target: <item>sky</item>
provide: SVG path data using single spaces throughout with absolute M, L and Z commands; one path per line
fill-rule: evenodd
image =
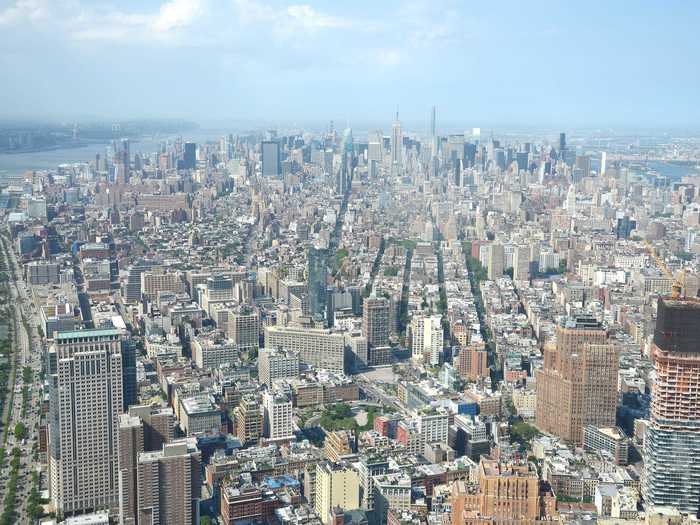
M 398 106 L 402 121 L 427 126 L 431 105 L 438 107 L 438 124 L 468 127 L 506 126 L 665 127 L 695 127 L 700 121 L 700 37 L 700 1 L 528 1 L 352 0 L 283 2 L 271 0 L 0 0 L 0 118 L 183 118 L 202 123 L 240 121 L 282 123 L 320 122 L 389 124 Z

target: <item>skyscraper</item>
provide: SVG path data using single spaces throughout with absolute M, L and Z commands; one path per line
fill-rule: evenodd
M 316 513 L 324 524 L 330 523 L 329 514 L 332 508 L 339 507 L 345 510 L 352 510 L 360 507 L 360 480 L 356 471 L 348 466 L 325 461 L 318 464 L 316 468 L 315 499 L 314 505 Z
M 575 168 L 581 170 L 582 177 L 590 177 L 591 173 L 591 160 L 590 156 L 586 155 L 577 155 L 575 159 Z
M 328 254 L 327 250 L 315 247 L 310 247 L 308 251 L 307 264 L 307 277 L 310 312 L 313 317 L 317 319 L 324 319 L 326 308 L 327 260 Z
M 559 149 L 560 159 L 564 160 L 564 157 L 566 149 L 566 134 L 562 132 L 559 137 Z
M 292 400 L 287 394 L 275 392 L 267 390 L 263 396 L 264 424 L 264 431 L 265 437 L 272 441 L 283 440 L 294 440 L 293 425 L 293 418 Z
M 402 134 L 398 111 L 397 110 L 395 120 L 392 125 L 391 148 L 392 171 L 396 174 L 400 173 L 402 164 L 402 155 L 403 143 Z
M 487 265 L 487 269 L 488 279 L 494 280 L 502 276 L 505 269 L 504 264 L 505 259 L 504 246 L 499 243 L 494 243 L 489 246 Z
M 600 176 L 605 176 L 607 167 L 607 156 L 606 152 L 602 152 L 601 154 L 600 167 Z
M 140 453 L 161 450 L 164 444 L 172 441 L 174 437 L 174 413 L 172 408 L 142 405 L 130 407 L 128 414 L 121 414 L 119 420 L 119 450 L 118 454 L 119 468 L 119 488 L 120 492 L 119 507 L 120 525 L 128 525 L 136 523 L 138 511 L 138 469 Z
M 438 154 L 438 145 L 436 123 L 436 106 L 432 106 L 431 110 L 430 129 L 431 146 L 432 150 L 431 152 L 434 157 Z
M 617 397 L 618 354 L 615 346 L 609 344 L 607 331 L 594 318 L 579 317 L 563 321 L 556 329 L 556 347 L 547 346 L 544 353 L 544 368 L 536 371 L 537 395 L 536 424 L 539 429 L 578 444 L 582 444 L 583 428 L 587 425 L 606 427 L 615 425 Z
M 246 395 L 241 400 L 239 404 L 234 410 L 234 417 L 236 428 L 236 435 L 242 443 L 257 443 L 262 433 L 262 417 L 257 399 L 252 395 Z
M 183 169 L 196 169 L 196 144 L 191 142 L 187 142 L 184 144 L 183 163 Z
M 352 176 L 354 168 L 354 151 L 352 131 L 351 128 L 346 128 L 343 133 L 342 142 L 341 164 L 336 176 L 336 194 L 344 195 L 350 188 L 352 181 Z
M 644 461 L 645 469 L 642 486 L 642 493 L 648 505 L 677 507 L 680 511 L 696 515 L 700 510 L 700 302 L 696 299 L 682 299 L 660 298 L 658 302 L 657 318 L 652 347 L 652 356 L 656 377 L 652 390 L 651 413 L 644 444 Z
M 442 326 L 442 318 L 438 315 L 430 315 L 426 316 L 416 316 L 411 319 L 412 357 L 415 360 L 429 363 L 432 366 L 439 365 L 443 350 L 443 338 L 444 334 Z
M 262 163 L 261 172 L 263 177 L 281 177 L 281 170 L 280 145 L 278 141 L 269 140 L 261 142 L 261 159 Z
M 383 346 L 389 345 L 390 323 L 389 319 L 390 305 L 388 299 L 382 298 L 370 297 L 365 300 L 363 304 L 363 316 L 362 329 L 364 337 L 367 339 L 367 344 L 372 347 Z
M 370 178 L 376 178 L 379 174 L 379 168 L 382 162 L 383 157 L 382 146 L 382 133 L 379 131 L 369 133 L 369 138 L 367 154 L 368 170 L 368 174 Z
M 119 161 L 124 165 L 126 174 L 128 179 L 128 171 L 129 173 L 131 155 L 130 154 L 130 142 L 128 138 L 122 138 L 121 141 L 121 148 L 117 156 Z
M 516 246 L 513 255 L 513 280 L 529 280 L 530 256 L 530 251 L 528 246 Z
M 122 364 L 123 406 L 123 410 L 127 411 L 130 405 L 135 405 L 138 401 L 137 370 L 137 349 L 135 340 L 131 339 L 124 339 L 122 346 Z
M 52 502 L 59 516 L 102 509 L 116 510 L 119 502 L 118 463 L 118 449 L 119 415 L 122 409 L 122 333 L 114 328 L 58 332 L 48 353 L 49 397 L 50 401 L 49 430 L 49 489 Z
M 138 454 L 144 450 L 144 430 L 142 422 L 138 417 L 127 414 L 121 414 L 119 429 L 119 486 L 120 490 L 119 505 L 120 525 L 132 525 L 136 523 L 137 505 L 137 476 Z
M 184 438 L 163 445 L 162 450 L 142 453 L 138 455 L 138 477 L 137 482 L 138 524 L 157 524 L 164 523 L 176 525 L 195 525 L 199 523 L 199 501 L 201 493 L 201 455 L 195 438 Z

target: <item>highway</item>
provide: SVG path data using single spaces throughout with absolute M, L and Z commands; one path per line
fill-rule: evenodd
M 31 301 L 29 291 L 21 276 L 21 269 L 10 243 L 3 236 L 0 240 L 3 257 L 7 258 L 8 267 L 14 267 L 17 281 L 10 280 L 11 297 L 15 311 L 15 334 L 18 353 L 12 405 L 6 441 L 3 445 L 9 455 L 15 446 L 21 448 L 21 456 L 17 489 L 15 500 L 17 523 L 30 523 L 26 510 L 27 500 L 32 488 L 32 471 L 38 467 L 39 463 L 33 459 L 34 446 L 38 449 L 40 414 L 42 397 L 41 370 L 44 345 L 37 329 L 38 317 L 35 307 Z M 25 415 L 22 414 L 23 395 L 22 397 L 23 378 L 22 369 L 27 366 L 32 370 L 32 382 L 28 385 L 29 393 Z M 0 477 L 0 505 L 4 506 L 5 495 L 10 467 L 9 458 Z M 27 438 L 22 442 L 15 441 L 14 428 L 21 421 L 27 428 Z

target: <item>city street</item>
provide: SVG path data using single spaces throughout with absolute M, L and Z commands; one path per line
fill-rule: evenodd
M 16 446 L 22 450 L 18 476 L 18 489 L 15 499 L 17 507 L 17 520 L 21 523 L 28 522 L 26 511 L 27 500 L 32 488 L 32 468 L 39 464 L 32 459 L 35 444 L 38 449 L 41 396 L 41 373 L 43 346 L 37 328 L 38 319 L 30 300 L 26 284 L 21 280 L 19 266 L 13 250 L 9 249 L 9 243 L 3 238 L 1 239 L 3 256 L 7 258 L 8 267 L 14 267 L 19 280 L 10 282 L 12 300 L 15 311 L 15 336 L 17 356 L 15 380 L 13 390 L 12 404 L 6 406 L 6 410 L 11 410 L 4 448 L 8 457 L 2 476 L 3 481 L 0 485 L 0 500 L 4 508 L 7 485 L 6 481 L 10 470 L 9 455 Z M 28 386 L 28 394 L 26 410 L 23 415 L 23 403 L 22 388 L 24 386 L 22 369 L 28 366 L 32 372 L 32 382 Z M 27 430 L 27 438 L 20 441 L 15 440 L 14 429 L 19 422 L 24 424 Z M 25 327 L 29 329 L 29 335 Z

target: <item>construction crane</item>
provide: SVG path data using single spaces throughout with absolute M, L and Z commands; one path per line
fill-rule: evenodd
M 652 244 L 648 240 L 644 240 L 646 249 L 664 275 L 673 280 L 673 283 L 671 289 L 671 296 L 674 300 L 680 298 L 685 288 L 682 280 L 686 274 L 682 271 L 680 272 L 681 276 L 674 276 L 667 266 L 665 262 L 660 258 Z

